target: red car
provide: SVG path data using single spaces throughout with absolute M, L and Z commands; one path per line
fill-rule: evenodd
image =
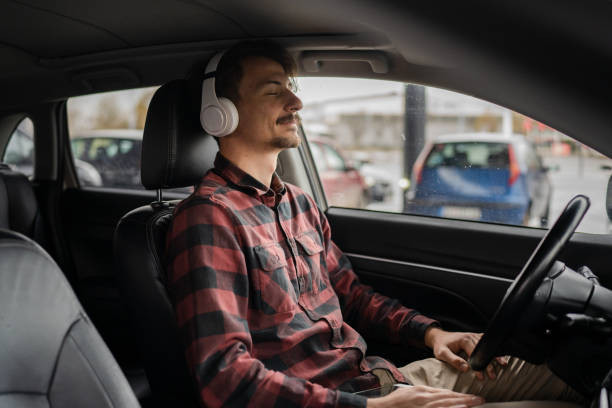
M 329 206 L 357 208 L 364 208 L 368 202 L 367 185 L 363 177 L 357 169 L 348 162 L 340 152 L 328 141 L 318 137 L 316 138 L 309 138 L 308 143 L 322 183 Z

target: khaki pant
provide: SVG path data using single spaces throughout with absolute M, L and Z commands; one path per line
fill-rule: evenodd
M 482 396 L 488 402 L 483 405 L 489 408 L 508 408 L 522 407 L 526 408 L 573 407 L 588 406 L 588 401 L 566 384 L 549 370 L 546 365 L 532 365 L 513 356 L 505 367 L 496 367 L 497 378 L 492 380 L 485 376 L 485 380 L 478 380 L 472 370 L 464 373 L 439 360 L 432 358 L 413 362 L 399 369 L 409 383 L 413 385 L 424 385 L 439 388 L 449 389 L 458 392 Z M 377 372 L 377 376 L 381 379 L 381 384 L 386 379 Z

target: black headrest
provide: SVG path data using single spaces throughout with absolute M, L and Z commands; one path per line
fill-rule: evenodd
M 199 110 L 201 101 L 196 97 L 200 93 L 189 89 L 190 82 L 183 80 L 178 80 L 166 84 L 158 89 L 152 99 L 147 114 L 143 138 L 141 173 L 142 184 L 148 189 L 169 188 L 183 187 L 197 184 L 205 173 L 213 166 L 215 156 L 218 150 L 217 144 L 213 137 L 205 133 L 201 127 L 199 120 Z

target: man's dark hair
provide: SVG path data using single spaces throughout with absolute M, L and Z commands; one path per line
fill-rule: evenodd
M 254 40 L 241 42 L 233 46 L 224 53 L 217 68 L 217 73 L 215 79 L 215 91 L 218 97 L 226 97 L 236 104 L 239 100 L 239 85 L 243 75 L 243 68 L 242 63 L 246 58 L 253 57 L 263 57 L 268 58 L 280 64 L 289 77 L 293 77 L 296 72 L 296 64 L 291 54 L 282 45 L 270 40 Z

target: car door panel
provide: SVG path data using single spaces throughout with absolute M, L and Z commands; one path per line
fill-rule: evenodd
M 520 271 L 547 230 L 502 225 L 349 209 L 331 208 L 327 212 L 334 240 L 349 257 L 357 273 L 365 283 L 371 284 L 377 291 L 399 298 L 405 305 L 413 307 L 442 321 L 444 325 L 454 329 L 482 330 L 497 308 L 509 284 Z M 582 234 L 575 234 L 559 258 L 573 268 L 586 264 L 598 275 L 605 286 L 612 279 L 606 264 L 612 245 L 612 238 L 606 235 Z
M 62 223 L 74 270 L 73 284 L 76 293 L 90 316 L 116 358 L 124 365 L 133 365 L 136 354 L 128 332 L 129 322 L 115 280 L 116 272 L 113 251 L 113 238 L 115 227 L 122 216 L 133 209 L 151 203 L 156 199 L 154 191 L 136 190 L 125 190 L 105 188 L 73 188 L 64 191 L 61 202 Z M 173 193 L 164 194 L 164 199 L 174 199 L 184 197 Z
M 67 235 L 77 275 L 80 280 L 92 277 L 108 277 L 113 275 L 112 239 L 115 227 L 120 218 L 129 211 L 140 206 L 148 204 L 155 199 L 155 193 L 147 191 L 129 191 L 110 189 L 69 189 L 64 192 L 62 203 L 62 218 Z
M 378 291 L 390 297 L 398 299 L 404 304 L 421 311 L 430 317 L 439 321 L 445 329 L 455 331 L 472 331 L 481 332 L 485 330 L 488 319 L 483 312 L 481 307 L 470 300 L 458 288 L 465 289 L 469 292 L 478 289 L 477 279 L 487 279 L 475 274 L 464 281 L 467 274 L 457 271 L 434 268 L 416 264 L 406 265 L 401 262 L 380 261 L 380 259 L 348 254 L 350 261 L 359 275 L 361 282 L 374 287 Z M 426 349 L 390 344 L 383 340 L 371 337 L 364 333 L 368 346 L 368 353 L 385 357 L 399 366 L 404 365 L 416 360 L 431 357 L 431 352 Z M 424 273 L 447 275 L 446 284 L 453 289 L 424 282 L 425 279 L 415 280 Z M 496 291 L 488 294 L 492 297 L 502 296 L 511 281 L 501 278 L 495 278 L 496 282 L 491 283 L 490 287 Z M 384 273 L 380 273 L 380 267 L 384 267 Z M 413 273 L 415 277 L 407 276 Z
M 408 262 L 390 260 L 354 254 L 347 254 L 351 263 L 363 282 L 370 285 L 376 285 L 378 291 L 393 298 L 401 299 L 404 304 L 422 311 L 432 318 L 445 322 L 445 326 L 457 330 L 481 330 L 485 328 L 490 315 L 487 311 L 487 306 L 498 302 L 512 281 L 508 279 Z M 488 289 L 485 293 L 478 293 L 485 284 Z
M 345 252 L 362 282 L 371 286 L 378 292 L 400 300 L 404 305 L 414 308 L 439 321 L 444 329 L 483 332 L 498 307 L 507 289 L 547 230 L 522 227 L 350 209 L 332 208 L 326 211 L 335 243 Z M 608 273 L 607 262 L 612 244 L 611 236 L 578 233 L 574 235 L 561 254 L 560 259 L 574 269 L 583 264 L 589 265 L 604 285 L 612 284 L 612 274 Z M 421 358 L 431 357 L 431 350 L 389 344 L 365 335 L 369 354 L 384 356 L 399 366 Z

